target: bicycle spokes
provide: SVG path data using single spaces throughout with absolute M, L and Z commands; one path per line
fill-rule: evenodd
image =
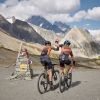
M 64 76 L 61 76 L 60 79 L 59 84 L 59 88 L 61 93 L 64 92 L 65 88 L 65 83 Z
M 64 90 L 69 88 L 71 86 L 72 80 L 72 73 L 67 73 L 69 74 L 61 75 L 60 79 L 59 84 L 60 91 L 61 93 L 65 91 Z M 66 86 L 67 86 L 67 87 L 66 88 Z
M 48 83 L 45 73 L 43 73 L 39 76 L 38 83 L 38 91 L 42 94 L 47 91 Z
M 72 73 L 69 73 L 68 76 L 67 80 L 67 84 L 68 88 L 71 86 L 72 80 Z

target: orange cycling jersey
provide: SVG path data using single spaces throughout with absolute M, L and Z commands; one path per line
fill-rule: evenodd
M 48 47 L 48 53 L 47 53 L 49 56 L 52 49 L 51 47 Z
M 51 47 L 44 47 L 41 54 L 44 55 L 50 55 L 50 53 L 52 49 Z
M 71 48 L 67 47 L 62 47 L 61 49 L 61 53 L 67 54 L 71 56 L 72 58 L 73 56 L 73 54 Z

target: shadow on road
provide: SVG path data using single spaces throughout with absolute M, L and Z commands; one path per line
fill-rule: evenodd
M 40 74 L 33 74 L 33 77 L 36 77 Z
M 80 83 L 81 85 L 81 81 L 74 81 L 76 82 L 72 82 L 71 88 L 72 88 L 79 85 Z
M 78 86 L 80 83 L 81 85 L 81 81 L 74 81 L 76 82 L 72 82 L 71 86 L 68 88 L 69 87 L 65 87 L 65 89 L 62 93 L 65 91 L 66 91 L 71 88 Z
M 32 74 L 31 77 L 32 78 L 39 76 L 39 74 Z
M 81 81 L 75 81 L 74 83 L 73 81 L 70 88 L 66 87 L 65 91 L 66 90 L 67 90 L 74 87 L 79 86 L 77 85 L 81 84 Z M 54 86 L 54 90 L 57 90 L 55 89 L 59 88 L 59 83 Z

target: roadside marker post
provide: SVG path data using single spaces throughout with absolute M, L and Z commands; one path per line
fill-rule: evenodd
M 30 66 L 30 65 L 29 61 L 30 63 L 29 58 L 26 57 L 28 56 L 24 56 L 21 54 L 23 43 L 22 41 L 20 47 L 16 61 L 15 68 L 15 70 L 12 74 L 10 78 L 11 79 L 21 78 L 22 79 L 31 80 L 31 79 L 33 75 L 34 74 L 30 72 L 33 72 Z

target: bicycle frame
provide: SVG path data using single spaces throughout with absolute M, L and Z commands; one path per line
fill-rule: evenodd
M 37 86 L 40 93 L 42 94 L 46 92 L 48 87 L 49 82 L 49 78 L 48 75 L 49 77 L 47 70 L 48 72 L 48 70 L 47 66 L 44 66 L 44 70 L 40 75 L 39 77 Z M 56 81 L 58 79 L 57 76 L 57 70 L 54 69 L 54 63 L 52 67 L 52 72 L 53 74 L 52 75 L 54 80 Z M 44 90 L 41 90 L 41 84 L 43 86 Z M 41 80 L 42 77 L 44 80 Z

